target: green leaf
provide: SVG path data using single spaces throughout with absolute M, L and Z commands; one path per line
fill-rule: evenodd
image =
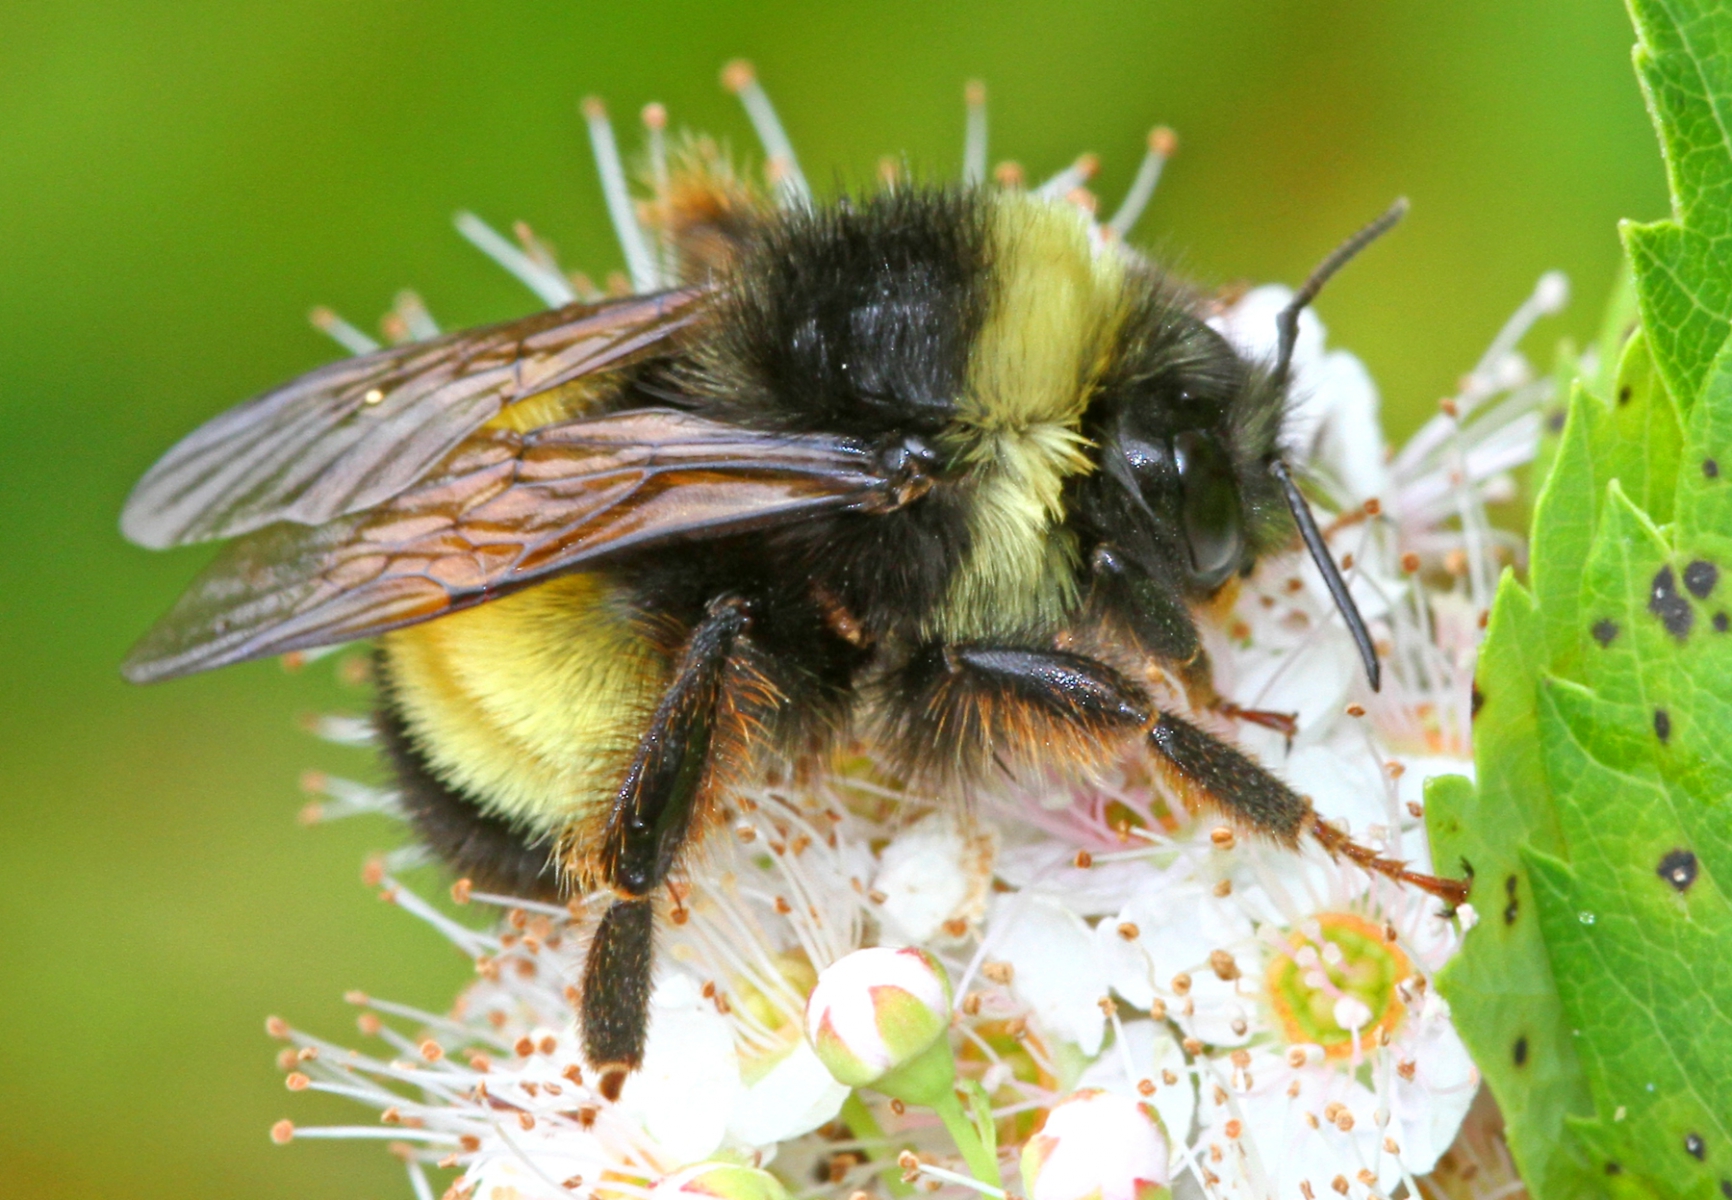
M 1732 326 L 1732 281 L 1724 267 L 1732 248 L 1732 24 L 1722 6 L 1709 0 L 1629 0 L 1639 39 L 1633 61 L 1658 133 L 1673 198 L 1674 219 L 1646 225 L 1626 224 L 1623 233 L 1626 251 L 1635 273 L 1643 323 L 1653 341 L 1660 373 L 1684 408 L 1700 393 L 1708 365 L 1718 356 Z
M 1640 39 L 1635 63 L 1658 128 L 1673 190 L 1675 220 L 1624 229 L 1642 327 L 1629 333 L 1626 301 L 1613 297 L 1594 378 L 1574 382 L 1566 420 L 1535 509 L 1530 592 L 1504 578 L 1480 658 L 1475 746 L 1479 785 L 1444 780 L 1428 790 L 1428 816 L 1438 863 L 1471 862 L 1478 923 L 1438 983 L 1506 1116 L 1508 1140 L 1531 1193 L 1542 1200 L 1569 1195 L 1732 1197 L 1732 574 L 1732 159 L 1732 8 L 1702 0 L 1630 0 Z
M 1457 1028 L 1503 1109 L 1508 1143 L 1532 1195 L 1589 1197 L 1600 1193 L 1599 1180 L 1584 1150 L 1564 1130 L 1567 1117 L 1592 1113 L 1591 1098 L 1563 1014 L 1520 854 L 1523 844 L 1561 850 L 1562 842 L 1549 801 L 1538 741 L 1536 681 L 1545 659 L 1546 639 L 1535 599 L 1506 572 L 1496 595 L 1476 679 L 1475 753 L 1481 785 L 1456 776 L 1430 780 L 1425 803 L 1434 860 L 1445 872 L 1457 868 L 1472 877 L 1478 922 L 1462 951 L 1439 975 L 1437 986 L 1450 1003 Z

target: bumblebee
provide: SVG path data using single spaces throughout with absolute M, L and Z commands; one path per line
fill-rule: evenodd
M 1192 611 L 1299 531 L 1378 680 L 1374 649 L 1284 459 L 1280 439 L 1297 315 L 1332 271 L 1397 218 L 1395 209 L 1332 255 L 1282 315 L 1275 361 L 1248 361 L 1206 323 L 1206 299 L 1146 259 L 1099 239 L 1074 204 L 1012 189 L 904 185 L 828 203 L 776 205 L 701 164 L 670 180 L 650 210 L 684 266 L 684 284 L 655 293 L 569 305 L 508 323 L 391 348 L 331 364 L 213 419 L 174 447 L 137 485 L 121 523 L 145 547 L 234 539 L 128 658 L 124 674 L 143 683 L 298 649 L 376 637 L 379 734 L 418 834 L 456 870 L 496 890 L 547 898 L 602 887 L 615 897 L 593 934 L 582 985 L 581 1037 L 610 1097 L 643 1058 L 658 897 L 738 786 L 822 769 L 843 746 L 863 746 L 907 780 L 960 797 L 1000 772 L 1088 775 L 1137 746 L 1180 793 L 1288 846 L 1308 834 L 1361 864 L 1449 896 L 1453 887 L 1351 843 L 1284 782 L 1184 715 L 1217 704 Z

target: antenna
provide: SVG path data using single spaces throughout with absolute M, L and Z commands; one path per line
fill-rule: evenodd
M 1301 313 L 1313 300 L 1333 275 L 1373 242 L 1396 225 L 1405 215 L 1409 206 L 1407 199 L 1403 197 L 1397 199 L 1384 213 L 1343 242 L 1315 268 L 1276 319 L 1279 338 L 1277 356 L 1273 377 L 1278 384 L 1285 384 L 1296 340 L 1298 319 Z
M 1289 508 L 1299 528 L 1302 538 L 1355 642 L 1373 691 L 1380 691 L 1380 664 L 1368 630 L 1331 555 L 1306 501 L 1295 483 L 1285 462 L 1277 458 L 1270 464 L 1270 472 L 1281 485 Z

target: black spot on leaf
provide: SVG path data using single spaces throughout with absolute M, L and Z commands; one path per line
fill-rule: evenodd
M 1614 1176 L 1620 1174 L 1622 1170 L 1621 1164 L 1615 1161 L 1608 1160 L 1605 1165 L 1605 1174 Z
M 1724 611 L 1715 613 L 1712 619 L 1712 623 L 1716 632 L 1725 633 L 1732 624 Z
M 1721 1193 L 1728 1200 L 1732 1200 L 1732 1180 L 1722 1179 L 1719 1185 Z
M 1702 470 L 1705 477 L 1711 479 L 1716 478 L 1719 473 L 1719 468 L 1716 460 L 1712 458 L 1703 459 Z
M 1564 427 L 1567 413 L 1565 409 L 1552 409 L 1545 418 L 1546 429 L 1553 434 L 1560 433 Z
M 1689 1132 L 1684 1139 L 1684 1148 L 1690 1155 L 1700 1161 L 1705 1158 L 1705 1142 L 1701 1135 L 1695 1132 Z
M 1668 743 L 1671 732 L 1671 721 L 1668 711 L 1662 708 L 1655 708 L 1653 721 L 1656 735 L 1662 744 Z
M 1678 593 L 1674 573 L 1668 565 L 1661 569 L 1654 577 L 1651 586 L 1648 610 L 1661 621 L 1667 632 L 1680 641 L 1687 639 L 1693 622 L 1694 612 L 1688 602 Z
M 1619 388 L 1617 395 L 1617 401 L 1620 406 L 1628 404 L 1633 396 L 1633 390 L 1630 385 L 1626 384 Z
M 1681 893 L 1686 892 L 1696 879 L 1698 872 L 1698 862 L 1694 853 L 1686 849 L 1674 849 L 1662 857 L 1656 869 L 1659 876 Z
M 1609 619 L 1601 619 L 1594 624 L 1591 631 L 1594 638 L 1602 647 L 1608 646 L 1617 637 L 1620 630 L 1617 623 Z
M 1514 1065 L 1518 1067 L 1524 1066 L 1528 1057 L 1529 1046 L 1527 1038 L 1523 1035 L 1518 1037 L 1514 1044 L 1512 1054 Z
M 1506 877 L 1505 890 L 1508 901 L 1503 911 L 1503 919 L 1507 925 L 1513 925 L 1519 913 L 1518 878 L 1514 873 Z
M 1701 560 L 1696 560 L 1689 563 L 1683 571 L 1683 579 L 1686 589 L 1698 599 L 1706 599 L 1717 583 L 1718 571 L 1714 564 Z
M 1470 696 L 1470 720 L 1477 717 L 1485 699 L 1475 680 L 1471 685 Z

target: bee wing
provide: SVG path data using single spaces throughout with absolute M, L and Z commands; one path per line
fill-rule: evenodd
M 693 319 L 705 290 L 696 288 L 594 304 L 574 304 L 498 325 L 391 348 L 330 364 L 211 419 L 172 448 L 136 485 L 122 512 L 121 531 L 136 544 L 157 548 L 243 534 L 277 522 L 316 525 L 375 506 L 403 491 L 510 403 L 622 362 L 661 341 Z
M 150 682 L 254 658 L 361 638 L 478 604 L 605 554 L 783 524 L 839 508 L 896 508 L 910 493 L 904 480 L 891 478 L 862 444 L 828 436 L 760 433 L 670 410 L 638 410 L 545 427 L 526 435 L 495 429 L 473 437 L 427 478 L 376 508 L 312 527 L 280 523 L 244 537 L 226 549 L 133 651 L 121 669 L 134 682 Z

